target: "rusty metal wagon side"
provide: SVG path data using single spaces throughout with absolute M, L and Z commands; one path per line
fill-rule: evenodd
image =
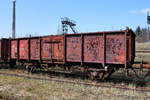
M 16 62 L 20 62 L 24 64 L 26 66 L 36 66 L 40 67 L 43 63 L 44 64 L 48 67 L 53 64 L 61 64 L 65 66 L 70 65 L 81 65 L 80 67 L 85 71 L 91 73 L 99 73 L 96 75 L 103 76 L 101 72 L 105 73 L 109 71 L 108 76 L 116 69 L 122 68 L 127 69 L 134 63 L 135 53 L 135 35 L 133 31 L 128 29 L 126 30 L 101 32 L 82 33 L 74 34 L 55 35 L 38 37 L 33 37 L 23 38 L 11 39 L 9 43 L 10 47 L 10 55 L 9 59 L 12 61 Z

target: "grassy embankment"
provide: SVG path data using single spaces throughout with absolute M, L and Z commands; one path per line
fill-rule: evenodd
M 136 53 L 136 56 L 135 61 L 143 61 L 141 60 L 146 61 L 150 61 L 150 53 Z M 150 43 L 136 43 L 136 50 L 149 50 L 150 52 Z
M 144 92 L 140 92 L 132 90 L 122 90 L 114 88 L 103 88 L 91 87 L 82 85 L 66 83 L 54 82 L 55 81 L 38 80 L 22 78 L 21 77 L 7 76 L 0 75 L 0 100 L 2 99 L 3 100 L 145 100 L 149 98 L 150 100 L 150 93 Z M 0 72 L 6 72 L 13 73 L 17 73 L 17 72 L 6 70 L 8 69 L 1 69 Z M 35 76 L 37 75 L 30 75 L 28 76 L 41 77 L 46 77 L 42 75 Z M 128 85 L 129 88 L 133 88 L 134 90 L 135 86 L 133 85 Z M 26 75 L 28 74 L 23 74 Z

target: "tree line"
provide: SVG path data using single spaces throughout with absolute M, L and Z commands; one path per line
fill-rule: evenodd
M 138 26 L 135 31 L 136 37 L 136 42 L 150 42 L 150 30 L 149 32 L 148 28 L 142 28 L 139 26 Z M 148 34 L 149 34 L 149 35 L 148 36 Z

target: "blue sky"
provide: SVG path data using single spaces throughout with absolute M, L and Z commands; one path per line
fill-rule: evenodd
M 126 26 L 128 26 L 134 30 L 139 25 L 142 27 L 147 27 L 146 22 L 146 12 L 150 10 L 150 0 L 17 0 L 16 5 L 16 27 L 17 37 L 22 37 L 28 35 L 26 34 L 37 35 L 47 35 L 56 34 L 59 27 L 60 29 L 61 25 L 61 17 L 68 17 L 76 21 L 77 25 L 76 29 L 80 32 L 92 32 L 101 31 L 114 30 L 125 29 Z M 11 36 L 12 30 L 12 0 L 0 0 L 0 37 L 7 37 Z

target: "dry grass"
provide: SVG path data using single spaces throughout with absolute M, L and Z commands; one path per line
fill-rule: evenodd
M 148 53 L 136 53 L 136 56 L 135 61 L 150 61 L 150 54 Z M 150 43 L 136 43 L 136 50 L 150 50 Z
M 150 93 L 144 92 L 139 92 L 131 90 L 122 90 L 114 88 L 103 88 L 91 87 L 82 85 L 66 83 L 63 83 L 51 81 L 41 80 L 42 81 L 36 80 L 23 78 L 10 76 L 6 76 L 0 75 L 0 100 L 1 100 L 2 97 L 5 100 L 145 100 L 149 98 L 150 100 Z M 134 85 L 131 84 L 127 87 L 135 89 L 136 87 Z M 0 70 L 2 72 L 6 72 L 9 70 Z M 42 77 L 42 75 L 39 76 Z
M 150 54 L 148 53 L 136 53 L 135 61 L 150 61 Z
M 136 43 L 136 50 L 150 50 L 150 43 L 146 42 L 148 43 Z

